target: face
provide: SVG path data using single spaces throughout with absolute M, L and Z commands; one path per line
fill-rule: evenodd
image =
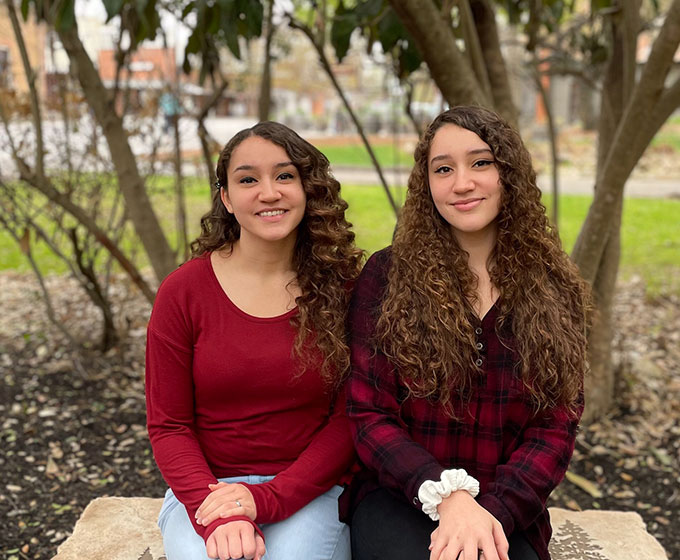
M 435 133 L 428 156 L 428 176 L 431 195 L 438 212 L 450 225 L 457 238 L 461 240 L 465 237 L 490 234 L 496 236 L 496 219 L 500 207 L 501 185 L 498 170 L 491 149 L 476 133 L 452 124 L 445 124 Z
M 270 141 L 258 136 L 251 136 L 240 143 L 232 153 L 227 173 L 228 187 L 221 190 L 221 198 L 227 210 L 234 215 L 241 227 L 241 239 L 257 239 L 271 242 L 295 239 L 298 227 L 305 213 L 306 199 L 299 172 L 284 149 Z

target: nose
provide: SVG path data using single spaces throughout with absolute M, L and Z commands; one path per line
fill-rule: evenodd
M 275 181 L 267 179 L 263 179 L 260 184 L 261 188 L 259 195 L 260 200 L 266 202 L 272 202 L 281 199 L 281 194 Z
M 460 194 L 468 192 L 474 189 L 475 185 L 472 177 L 470 173 L 465 170 L 461 169 L 455 173 L 452 189 L 454 193 Z

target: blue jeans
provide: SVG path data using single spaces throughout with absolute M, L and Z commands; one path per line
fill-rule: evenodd
M 338 498 L 343 489 L 339 486 L 335 486 L 314 500 L 285 520 L 275 523 L 260 525 L 265 537 L 266 553 L 263 560 L 351 560 L 349 527 L 338 520 Z M 172 491 L 168 489 L 159 515 L 158 524 L 162 532 L 165 552 L 167 560 L 208 560 L 204 540 L 195 531 L 184 506 L 177 500 Z M 223 478 L 219 481 L 230 483 L 241 482 L 256 484 L 272 480 L 273 476 L 251 475 L 247 476 Z

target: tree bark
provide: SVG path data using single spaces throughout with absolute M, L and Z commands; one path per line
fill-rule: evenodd
M 472 68 L 484 94 L 488 99 L 493 99 L 493 95 L 487 68 L 483 54 L 481 41 L 471 7 L 469 0 L 459 0 L 458 5 L 459 9 L 461 26 L 464 38 L 466 50 Z M 450 24 L 450 17 L 445 21 Z
M 259 121 L 265 121 L 269 120 L 271 108 L 272 57 L 271 48 L 275 29 L 273 23 L 273 12 L 274 0 L 268 0 L 267 12 L 265 24 L 266 28 L 265 45 L 264 60 L 260 86 L 260 94 L 258 102 L 258 115 Z
M 490 85 L 493 104 L 496 110 L 501 115 L 516 128 L 518 128 L 518 111 L 513 99 L 506 65 L 501 50 L 497 25 L 493 8 L 488 0 L 471 0 L 470 4 L 475 22 Z
M 122 120 L 116 113 L 112 100 L 83 45 L 78 34 L 77 25 L 68 30 L 56 29 L 89 105 L 102 129 L 106 138 L 118 179 L 119 187 L 125 199 L 128 215 L 143 246 L 159 282 L 176 267 L 175 256 L 162 230 L 145 188 L 144 181 L 139 172 L 135 157 L 131 150 Z
M 481 87 L 467 59 L 457 46 L 454 34 L 442 18 L 435 4 L 430 0 L 390 0 L 390 4 L 397 15 L 414 40 L 417 47 L 428 67 L 443 96 L 451 106 L 463 104 L 468 105 L 480 105 L 492 108 L 492 100 L 483 94 Z
M 593 288 L 597 311 L 597 315 L 588 338 L 588 351 L 591 370 L 585 381 L 586 399 L 586 406 L 583 416 L 583 421 L 587 423 L 607 412 L 612 406 L 614 400 L 616 381 L 614 366 L 612 360 L 612 347 L 613 327 L 612 323 L 613 305 L 613 300 L 620 256 L 620 242 L 621 206 L 619 206 L 616 219 L 612 226 L 611 234 L 608 240 Z

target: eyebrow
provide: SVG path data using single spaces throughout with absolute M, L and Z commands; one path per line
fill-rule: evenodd
M 478 149 L 474 149 L 467 152 L 467 155 L 476 155 L 486 153 L 493 155 L 493 153 L 490 148 L 480 148 Z M 444 154 L 435 156 L 431 159 L 430 164 L 432 164 L 438 161 L 447 159 L 451 158 L 449 154 Z
M 247 165 L 242 165 L 234 169 L 233 172 L 242 171 L 250 171 L 255 169 L 255 166 L 246 164 Z M 288 161 L 284 162 L 281 162 L 274 165 L 274 169 L 284 168 L 290 166 L 294 166 L 293 161 Z

